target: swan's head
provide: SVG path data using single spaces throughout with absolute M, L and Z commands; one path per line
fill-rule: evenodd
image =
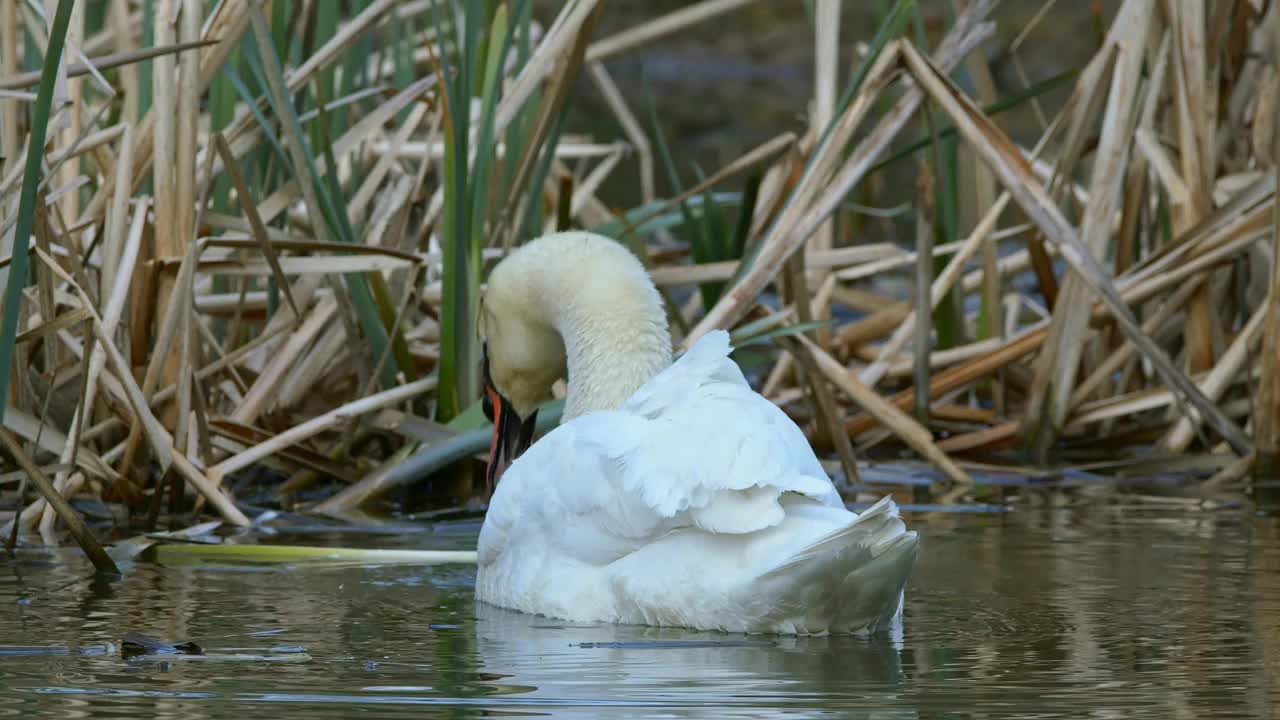
M 537 407 L 552 399 L 552 386 L 559 378 L 569 378 L 563 420 L 569 420 L 587 412 L 619 408 L 634 391 L 670 363 L 670 340 L 661 298 L 641 263 L 625 247 L 608 238 L 584 232 L 566 232 L 544 236 L 521 246 L 491 270 L 477 320 L 484 349 L 486 399 L 494 429 L 488 477 L 492 488 L 505 468 L 530 445 Z
M 508 465 L 527 449 L 532 441 L 538 406 L 552 398 L 552 385 L 566 374 L 566 353 L 560 334 L 542 318 L 540 293 L 528 274 L 518 266 L 505 260 L 492 270 L 479 312 L 479 329 L 483 345 L 484 407 L 494 429 L 487 472 L 488 487 L 493 488 Z

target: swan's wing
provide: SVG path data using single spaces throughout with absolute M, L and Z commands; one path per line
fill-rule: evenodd
M 800 430 L 780 409 L 751 390 L 728 355 L 727 333 L 709 333 L 676 363 L 647 383 L 620 410 L 583 415 L 547 434 L 506 471 L 492 502 L 480 540 L 480 563 L 488 563 L 509 544 L 535 538 L 552 546 L 555 552 L 593 564 L 610 563 L 678 527 L 693 527 L 719 534 L 749 533 L 781 523 L 785 513 L 779 500 L 784 493 L 799 493 L 827 505 L 839 505 L 840 499 Z

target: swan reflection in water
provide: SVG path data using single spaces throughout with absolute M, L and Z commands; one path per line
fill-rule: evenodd
M 520 701 L 582 709 L 585 715 L 599 716 L 604 706 L 624 707 L 721 709 L 755 717 L 792 716 L 799 709 L 827 710 L 890 705 L 906 680 L 901 660 L 902 626 L 900 618 L 873 638 L 833 634 L 824 637 L 702 632 L 676 628 L 566 622 L 512 611 L 479 602 L 475 606 L 475 648 L 480 671 L 494 680 L 499 692 L 521 694 Z

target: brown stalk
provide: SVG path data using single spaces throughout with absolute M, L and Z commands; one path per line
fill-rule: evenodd
M 847 484 L 856 484 L 859 479 L 856 459 L 852 445 L 844 429 L 841 415 L 832 392 L 818 370 L 815 360 L 806 346 L 788 338 L 782 342 L 801 370 L 801 377 L 808 379 L 819 421 L 837 453 Z M 796 309 L 799 322 L 808 323 L 813 321 L 804 262 L 804 248 L 789 259 L 786 288 L 791 303 Z
M 886 45 L 865 78 L 861 91 L 832 127 L 821 156 L 813 159 L 760 244 L 760 249 L 751 267 L 718 301 L 684 339 L 682 345 L 687 348 L 710 329 L 729 326 L 739 319 L 757 295 L 780 270 L 784 261 L 835 209 L 856 183 L 863 178 L 877 158 L 906 124 L 924 97 L 919 88 L 911 87 L 869 135 L 852 152 L 837 170 L 841 151 L 880 95 L 891 83 L 901 44 L 896 40 Z M 978 22 L 991 8 L 991 0 L 977 0 L 962 13 L 939 47 L 938 58 L 942 68 L 952 69 L 991 30 Z
M 954 486 L 945 497 L 954 498 L 957 490 L 962 491 L 972 487 L 974 483 L 967 473 L 938 448 L 927 429 L 852 376 L 832 357 L 811 341 L 802 336 L 797 336 L 797 341 L 808 350 L 819 370 L 827 379 L 849 395 L 864 410 L 890 429 L 910 447 L 938 467 Z
M 913 74 L 951 118 L 959 131 L 980 153 L 1026 213 L 1058 248 L 1061 255 L 1089 284 L 1114 316 L 1125 335 L 1134 343 L 1181 400 L 1190 404 L 1206 418 L 1206 422 L 1227 441 L 1239 455 L 1251 450 L 1251 442 L 1234 422 L 1208 400 L 1185 375 L 1174 366 L 1166 353 L 1144 333 L 1109 277 L 1047 195 L 1035 177 L 1031 176 L 1013 144 L 977 110 L 952 83 L 911 46 L 903 46 L 903 57 Z
M 26 477 L 37 489 L 68 529 L 94 566 L 98 574 L 121 575 L 118 567 L 97 541 L 80 516 L 70 505 L 23 449 L 21 443 L 9 429 L 0 428 L 0 442 L 9 456 L 26 473 Z

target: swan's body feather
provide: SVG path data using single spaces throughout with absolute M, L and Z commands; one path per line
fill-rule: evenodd
M 728 334 L 719 331 L 707 334 L 682 357 L 640 387 L 618 409 L 586 413 L 563 424 L 538 441 L 506 470 L 493 496 L 480 537 L 477 597 L 491 604 L 569 620 L 665 625 L 750 632 L 817 633 L 875 630 L 886 625 L 901 609 L 902 590 L 917 554 L 916 534 L 907 531 L 888 497 L 860 515 L 847 511 L 800 430 L 781 410 L 752 390 L 729 354 Z

